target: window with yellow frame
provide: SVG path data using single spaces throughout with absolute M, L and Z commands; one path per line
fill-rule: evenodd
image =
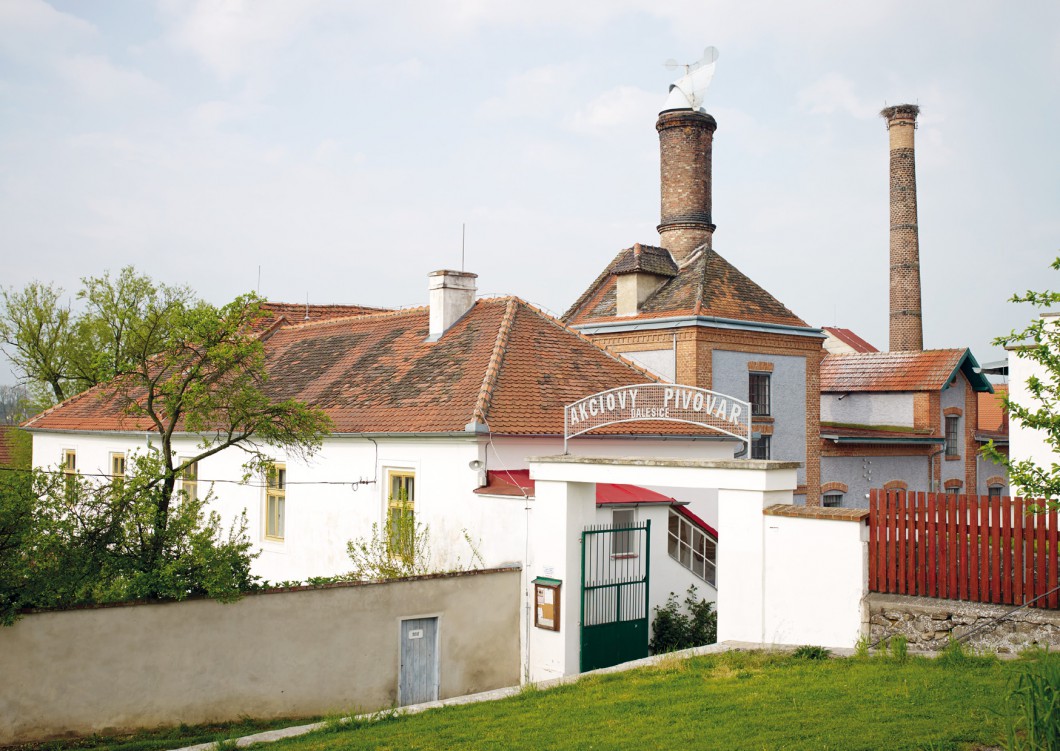
M 403 469 L 399 470 L 388 470 L 388 492 L 386 525 L 391 557 L 410 561 L 414 558 L 415 522 L 415 474 L 412 470 Z
M 76 488 L 76 450 L 72 449 L 63 449 L 63 469 L 66 495 L 68 501 L 72 501 Z
M 265 538 L 269 540 L 283 541 L 285 534 L 286 468 L 284 464 L 272 464 L 267 472 L 265 514 Z
M 181 488 L 186 495 L 187 501 L 194 501 L 198 499 L 198 469 L 197 462 L 192 462 L 185 467 L 181 473 Z M 190 459 L 186 457 L 181 457 L 179 460 L 182 465 Z
M 117 488 L 121 488 L 123 484 L 126 471 L 126 458 L 125 453 L 115 452 L 110 454 L 110 473 L 112 482 Z

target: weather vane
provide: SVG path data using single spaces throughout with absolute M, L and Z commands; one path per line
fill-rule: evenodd
M 678 109 L 688 109 L 704 112 L 703 99 L 713 77 L 716 63 L 719 53 L 716 47 L 709 46 L 704 49 L 703 57 L 698 62 L 682 65 L 671 59 L 663 65 L 672 70 L 683 67 L 685 71 L 684 75 L 670 85 L 667 99 L 663 110 Z

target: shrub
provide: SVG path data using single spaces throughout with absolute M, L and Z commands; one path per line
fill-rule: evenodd
M 717 615 L 714 609 L 714 604 L 698 597 L 695 586 L 690 586 L 687 592 L 683 610 L 674 593 L 670 593 L 666 605 L 655 609 L 656 613 L 652 626 L 652 638 L 648 645 L 652 652 L 656 654 L 714 643 L 717 637 Z
M 821 646 L 809 645 L 802 645 L 794 650 L 792 656 L 797 659 L 810 660 L 828 660 L 831 656 L 831 651 Z

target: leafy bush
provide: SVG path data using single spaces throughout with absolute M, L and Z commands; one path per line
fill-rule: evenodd
M 714 604 L 698 597 L 695 585 L 689 587 L 682 609 L 674 593 L 670 593 L 666 606 L 657 607 L 652 627 L 653 635 L 648 647 L 655 654 L 715 643 L 717 638 L 717 615 L 714 609 Z

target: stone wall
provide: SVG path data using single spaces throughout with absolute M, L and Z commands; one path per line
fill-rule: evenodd
M 951 638 L 959 638 L 979 627 L 985 626 L 964 644 L 978 651 L 1012 654 L 1033 646 L 1047 646 L 1052 650 L 1060 649 L 1060 611 L 1026 608 L 990 627 L 985 627 L 992 620 L 1012 611 L 1014 607 L 970 602 L 872 593 L 865 599 L 869 615 L 870 643 L 899 634 L 906 636 L 910 651 L 941 651 Z

